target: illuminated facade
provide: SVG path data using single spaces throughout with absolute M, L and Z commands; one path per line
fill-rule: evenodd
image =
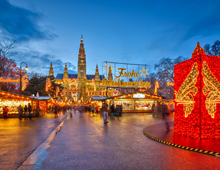
M 133 76 L 139 78 L 139 76 L 147 77 L 145 76 L 148 75 L 148 69 L 143 68 L 142 70 L 138 70 L 142 73 L 139 75 L 139 72 L 135 73 L 134 70 L 131 72 L 126 72 L 126 68 L 120 68 L 119 76 L 114 76 L 116 77 L 116 81 L 113 80 L 112 69 L 110 64 L 108 67 L 108 78 L 106 79 L 103 75 L 99 75 L 98 65 L 96 65 L 95 74 L 93 75 L 86 75 L 86 57 L 83 40 L 81 37 L 81 41 L 78 56 L 78 74 L 68 74 L 67 66 L 65 63 L 64 74 L 57 74 L 55 81 L 55 83 L 60 84 L 64 87 L 63 91 L 61 93 L 64 99 L 66 100 L 70 99 L 75 101 L 80 102 L 88 101 L 91 96 L 106 96 L 110 97 L 111 96 L 120 95 L 120 92 L 116 91 L 115 88 L 127 88 L 130 93 L 136 88 L 142 88 L 146 89 L 150 86 L 150 82 L 144 82 L 143 79 L 139 81 L 129 82 L 121 81 L 119 77 L 131 77 Z M 52 63 L 51 63 L 49 72 L 49 76 L 53 76 L 54 74 Z
M 219 66 L 220 62 L 220 56 L 214 56 L 206 55 L 204 49 L 202 49 L 198 43 L 192 55 L 192 58 L 174 66 L 174 79 L 175 101 L 176 105 L 175 110 L 175 119 L 174 130 L 176 133 L 195 138 L 203 139 L 206 138 L 220 138 L 220 104 L 220 70 Z
M 103 80 L 104 76 L 100 75 L 99 74 L 98 66 L 96 66 L 95 73 L 95 75 L 87 75 L 86 72 L 86 57 L 83 40 L 81 37 L 81 41 L 78 56 L 78 74 L 68 74 L 67 66 L 65 63 L 64 73 L 62 74 L 57 74 L 55 81 L 55 83 L 60 84 L 64 87 L 63 91 L 60 93 L 63 95 L 64 99 L 72 99 L 75 101 L 84 101 L 88 100 L 90 96 L 105 96 L 106 94 L 106 87 L 102 87 L 100 83 L 102 79 Z M 53 76 L 53 67 L 51 62 L 49 73 L 50 76 Z

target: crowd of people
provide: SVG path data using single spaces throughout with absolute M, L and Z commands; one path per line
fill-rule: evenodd
M 58 114 L 64 114 L 69 113 L 71 117 L 72 117 L 75 112 L 78 111 L 80 115 L 81 118 L 86 111 L 87 111 L 94 115 L 95 114 L 101 114 L 99 115 L 103 116 L 103 120 L 105 124 L 109 122 L 107 120 L 108 116 L 110 116 L 114 118 L 114 117 L 118 116 L 118 117 L 122 115 L 122 106 L 120 105 L 116 105 L 116 108 L 114 104 L 115 103 L 113 103 L 109 105 L 105 102 L 103 102 L 101 107 L 98 106 L 100 105 L 96 105 L 92 104 L 87 106 L 83 106 L 82 104 L 78 105 L 68 106 L 62 106 L 56 105 L 52 107 L 49 108 L 50 112 L 52 112 L 55 114 L 55 118 L 59 117 L 58 116 Z
M 55 114 L 55 118 L 58 118 L 58 114 L 61 113 L 65 114 L 69 113 L 71 117 L 72 117 L 74 113 L 79 112 L 81 118 L 83 115 L 83 113 L 87 111 L 93 114 L 99 114 L 104 117 L 103 118 L 104 124 L 108 124 L 108 116 L 110 116 L 113 118 L 117 116 L 122 116 L 122 105 L 116 105 L 116 107 L 114 103 L 112 103 L 108 105 L 105 100 L 101 106 L 92 104 L 87 106 L 83 106 L 82 104 L 78 105 L 68 106 L 61 106 L 57 105 L 51 106 L 49 107 L 49 111 Z M 164 120 L 165 118 L 165 124 L 168 132 L 170 130 L 169 119 L 169 114 L 173 115 L 174 111 L 174 105 L 168 104 L 170 105 L 166 105 L 163 101 L 162 103 L 153 104 L 152 107 L 152 115 L 155 116 L 161 116 Z M 18 108 L 19 118 L 21 121 L 23 116 L 26 119 L 32 119 L 32 108 L 30 104 L 30 103 L 23 108 L 20 104 Z M 9 110 L 7 106 L 3 106 L 3 115 L 4 119 L 8 119 L 8 112 Z M 34 116 L 39 116 L 40 112 L 39 106 L 36 110 L 36 115 Z
M 30 119 L 32 119 L 32 108 L 30 103 L 28 103 L 28 107 L 26 104 L 24 108 L 20 105 L 19 105 L 18 110 L 19 116 L 19 118 L 21 121 L 24 113 L 25 120 L 29 118 Z
M 32 111 L 31 113 L 32 109 L 30 104 L 29 102 L 27 106 L 26 104 L 24 108 L 20 105 L 19 104 L 18 111 L 19 118 L 21 121 L 24 113 L 25 120 L 26 119 L 32 119 Z M 8 118 L 8 114 L 9 110 L 7 106 L 4 106 L 3 109 L 3 118 L 6 119 Z

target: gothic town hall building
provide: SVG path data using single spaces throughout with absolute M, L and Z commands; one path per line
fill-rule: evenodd
M 55 79 L 55 83 L 60 84 L 64 87 L 63 91 L 60 93 L 62 94 L 64 99 L 71 99 L 75 101 L 82 102 L 88 100 L 90 96 L 105 96 L 106 94 L 106 87 L 102 86 L 101 81 L 104 77 L 103 75 L 99 75 L 98 65 L 96 65 L 95 73 L 94 75 L 90 75 L 86 74 L 86 56 L 84 47 L 83 38 L 81 38 L 81 41 L 78 56 L 78 74 L 68 74 L 67 64 L 65 64 L 64 73 L 58 73 Z M 54 76 L 53 73 L 54 73 L 52 63 L 51 63 L 49 72 L 49 76 Z M 111 70 L 108 71 L 111 73 Z

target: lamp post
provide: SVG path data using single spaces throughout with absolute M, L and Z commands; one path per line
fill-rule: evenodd
M 20 95 L 22 92 L 22 64 L 25 64 L 26 65 L 25 70 L 28 70 L 27 63 L 25 62 L 21 62 L 20 67 Z

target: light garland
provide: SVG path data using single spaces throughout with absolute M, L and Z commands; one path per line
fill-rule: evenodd
M 198 89 L 195 85 L 197 81 L 197 77 L 199 72 L 198 71 L 197 67 L 197 63 L 194 63 L 194 64 L 189 74 L 183 83 L 176 95 L 176 97 L 175 101 L 177 102 L 177 105 L 182 104 L 183 104 L 184 111 L 185 113 L 185 117 L 187 117 L 192 111 L 194 107 L 194 100 L 193 96 L 195 96 L 198 90 Z

